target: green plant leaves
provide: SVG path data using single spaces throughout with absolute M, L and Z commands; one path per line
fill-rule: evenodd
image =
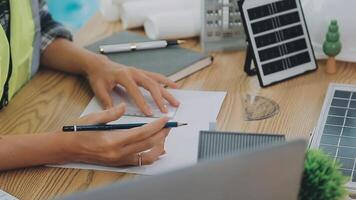
M 340 35 L 338 25 L 336 20 L 332 20 L 329 26 L 328 31 L 326 35 L 326 39 L 323 44 L 323 49 L 324 53 L 330 57 L 334 57 L 338 55 L 341 51 L 342 45 L 340 41 Z
M 307 153 L 304 165 L 304 170 L 301 188 L 300 190 L 299 197 L 300 200 L 341 200 L 346 196 L 347 192 L 345 186 L 346 181 L 347 183 L 347 178 L 343 175 L 339 169 L 340 165 L 336 163 L 327 155 L 321 151 L 317 150 L 309 150 Z

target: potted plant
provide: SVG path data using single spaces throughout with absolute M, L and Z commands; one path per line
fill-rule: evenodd
M 340 164 L 331 159 L 328 155 L 323 152 L 319 150 L 309 150 L 306 155 L 304 166 L 304 171 L 300 190 L 299 195 L 299 200 L 344 200 L 347 194 L 345 186 L 347 179 L 340 170 Z
M 323 44 L 323 49 L 324 53 L 328 56 L 326 72 L 330 74 L 334 74 L 337 70 L 335 57 L 341 52 L 342 45 L 340 41 L 340 37 L 339 28 L 336 20 L 332 20 L 329 26 L 327 34 L 326 33 L 326 38 Z

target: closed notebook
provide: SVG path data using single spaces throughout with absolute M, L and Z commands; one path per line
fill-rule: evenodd
M 177 46 L 171 46 L 167 48 L 138 51 L 119 53 L 106 54 L 110 60 L 129 66 L 133 66 L 145 70 L 162 74 L 168 77 L 172 80 L 175 81 L 179 80 L 211 64 L 213 60 L 212 57 Z M 153 41 L 146 37 L 130 32 L 120 32 L 102 40 L 94 43 L 86 47 L 89 50 L 93 52 L 99 53 L 99 46 L 103 45 L 114 44 L 138 42 Z

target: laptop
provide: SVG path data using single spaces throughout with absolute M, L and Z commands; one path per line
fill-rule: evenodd
M 303 170 L 304 156 L 306 148 L 306 141 L 299 140 L 280 145 L 258 150 L 253 152 L 248 152 L 231 155 L 219 160 L 201 162 L 194 166 L 165 174 L 161 175 L 140 178 L 127 182 L 121 182 L 98 189 L 76 194 L 63 198 L 63 200 L 96 200 L 100 199 L 111 200 L 240 200 L 297 200 Z

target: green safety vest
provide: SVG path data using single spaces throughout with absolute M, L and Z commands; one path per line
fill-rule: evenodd
M 10 41 L 9 41 L 3 28 L 0 25 L 0 108 L 7 105 L 7 104 L 21 87 L 33 76 L 38 69 L 39 65 L 40 47 L 40 39 L 39 6 L 38 0 L 9 0 L 10 6 Z

